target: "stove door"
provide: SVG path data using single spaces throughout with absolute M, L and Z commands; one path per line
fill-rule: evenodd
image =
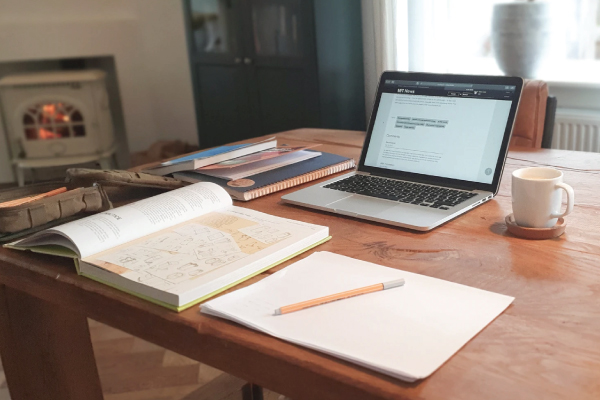
M 17 138 L 24 153 L 19 157 L 30 158 L 49 158 L 90 154 L 94 154 L 98 148 L 97 137 L 97 132 L 94 132 L 94 123 L 91 113 L 85 105 L 75 99 L 61 98 L 61 96 L 45 97 L 28 100 L 15 109 L 13 121 L 14 133 Z

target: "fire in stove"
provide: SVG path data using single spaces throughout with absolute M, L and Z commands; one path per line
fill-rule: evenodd
M 81 112 L 69 104 L 62 102 L 38 104 L 28 108 L 23 117 L 23 125 L 25 132 L 25 136 L 27 140 L 39 140 L 56 139 L 85 136 L 85 124 Z

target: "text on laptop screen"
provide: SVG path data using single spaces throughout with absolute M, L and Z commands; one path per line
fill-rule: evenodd
M 492 183 L 512 102 L 518 99 L 515 86 L 440 82 L 386 80 L 383 85 L 381 98 L 364 164 L 368 166 L 482 183 Z

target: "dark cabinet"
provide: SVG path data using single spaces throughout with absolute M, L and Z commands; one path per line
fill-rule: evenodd
M 290 129 L 320 126 L 319 97 L 314 29 L 314 14 L 312 1 L 292 0 L 187 0 L 186 5 L 186 17 L 200 140 L 202 148 Z

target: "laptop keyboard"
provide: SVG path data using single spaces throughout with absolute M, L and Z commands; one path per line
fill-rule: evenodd
M 323 187 L 335 190 L 364 195 L 373 197 L 446 210 L 463 202 L 477 195 L 476 193 L 409 182 L 357 174 L 342 180 L 334 182 Z

